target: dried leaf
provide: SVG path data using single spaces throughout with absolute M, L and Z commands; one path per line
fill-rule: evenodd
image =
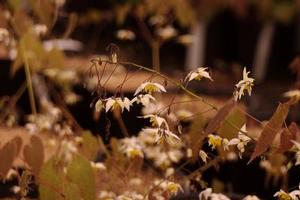
M 0 178 L 4 179 L 6 176 L 8 172 L 11 167 L 16 156 L 17 150 L 16 144 L 10 141 L 4 145 L 0 150 Z
M 231 100 L 222 107 L 218 112 L 210 121 L 205 130 L 205 134 L 206 136 L 214 132 L 219 128 L 221 124 L 226 118 L 232 110 L 236 105 L 236 102 L 231 99 Z
M 16 148 L 16 156 L 18 156 L 22 146 L 22 139 L 18 136 L 15 137 L 10 141 L 15 144 Z
M 32 171 L 36 178 L 37 178 L 40 172 L 44 159 L 44 151 L 43 144 L 41 140 L 38 136 L 33 135 L 30 139 L 30 144 L 29 144 L 25 146 L 23 151 L 25 162 L 29 165 L 32 170 Z
M 239 130 L 246 122 L 246 118 L 244 114 L 237 108 L 235 109 L 233 109 L 231 113 L 226 117 L 226 121 L 222 122 L 219 129 L 217 130 L 218 134 L 219 135 L 223 138 L 232 139 L 236 137 L 237 137 Z M 234 127 L 229 124 L 233 124 L 236 126 Z M 230 123 L 227 123 L 228 122 Z
M 87 200 L 95 200 L 96 198 L 96 189 L 94 175 L 93 170 L 90 164 L 90 162 L 86 158 L 79 154 L 75 155 L 73 159 L 67 168 L 67 176 L 69 181 L 77 185 L 79 189 L 81 192 L 82 199 Z
M 288 114 L 290 106 L 290 102 L 287 102 L 283 104 L 280 103 L 275 112 L 269 121 L 264 128 L 258 140 L 253 153 L 251 156 L 249 163 L 262 154 L 270 147 L 276 135 L 280 130 L 282 126 L 282 125 L 286 118 Z
M 294 144 L 290 141 L 292 140 L 296 140 L 297 134 L 298 132 L 299 134 L 299 130 L 296 123 L 294 122 L 292 122 L 288 128 L 284 129 L 281 133 L 280 144 L 276 152 L 277 153 L 282 153 L 290 149 L 293 145 Z
M 56 166 L 56 162 L 55 158 L 50 158 L 42 167 L 39 176 L 39 199 L 44 200 L 64 200 L 62 191 L 60 191 L 63 186 L 63 174 Z
M 190 148 L 192 149 L 193 155 L 193 159 L 196 160 L 198 156 L 197 156 L 200 149 L 202 145 L 202 142 L 204 138 L 202 133 L 205 125 L 206 123 L 206 119 L 202 117 L 204 116 L 199 115 L 201 116 L 196 117 L 193 121 L 190 127 L 189 133 L 188 134 L 190 138 Z

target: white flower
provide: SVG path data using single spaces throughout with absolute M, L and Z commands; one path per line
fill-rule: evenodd
M 95 162 L 91 161 L 90 163 L 92 168 L 96 170 L 103 171 L 107 170 L 106 169 L 106 166 L 101 162 Z
M 100 112 L 104 107 L 103 103 L 101 99 L 100 99 L 96 102 L 95 107 L 96 112 Z
M 46 25 L 44 24 L 37 24 L 33 26 L 33 30 L 36 35 L 41 36 L 45 35 L 47 33 L 48 29 Z
M 287 92 L 284 93 L 283 96 L 289 98 L 295 98 L 298 102 L 300 99 L 300 90 L 296 89 L 295 90 L 291 90 Z
M 193 152 L 191 148 L 188 148 L 186 152 L 186 154 L 187 158 L 191 158 L 193 156 Z
M 143 151 L 142 153 L 142 148 L 138 141 L 136 137 L 132 137 L 130 138 L 125 138 L 121 140 L 121 150 L 130 158 L 140 157 L 143 158 L 144 156 Z
M 118 39 L 123 40 L 134 40 L 135 38 L 135 33 L 130 30 L 122 29 L 121 29 L 117 31 L 116 35 Z
M 150 119 L 150 123 L 151 123 L 153 127 L 163 128 L 167 128 L 165 129 L 169 130 L 169 127 L 167 122 L 166 119 L 163 118 L 156 115 L 150 114 L 151 115 L 146 115 L 139 118 L 143 118 L 145 119 L 149 118 Z
M 199 155 L 203 162 L 206 163 L 207 161 L 208 156 L 207 155 L 203 150 L 200 150 L 199 153 Z
M 208 200 L 208 199 L 212 193 L 212 188 L 208 188 L 204 190 L 199 193 L 199 200 Z
M 213 193 L 211 188 L 208 188 L 204 190 L 205 191 L 200 192 L 199 196 L 199 200 L 231 200 L 228 197 L 220 193 Z
M 136 90 L 134 94 L 135 97 L 138 93 L 143 92 L 147 93 L 152 94 L 152 92 L 166 92 L 166 90 L 161 84 L 149 82 L 144 82 L 146 83 L 142 83 Z
M 193 80 L 201 80 L 203 77 L 208 79 L 212 81 L 214 80 L 210 77 L 210 75 L 207 71 L 208 68 L 205 68 L 201 67 L 199 68 L 195 69 L 197 70 L 192 71 L 186 76 L 185 81 L 189 82 Z
M 176 36 L 177 34 L 177 33 L 176 29 L 172 26 L 168 25 L 170 26 L 167 26 L 163 28 L 158 28 L 156 32 L 158 36 L 160 36 L 163 40 L 167 40 L 172 38 Z
M 293 142 L 297 152 L 296 153 L 295 155 L 296 161 L 295 165 L 300 165 L 300 143 L 299 143 L 296 141 L 292 140 L 292 142 Z
M 276 197 L 280 200 L 298 200 L 293 198 L 292 198 L 290 194 L 285 192 L 286 191 L 284 191 L 280 189 L 280 191 L 276 192 L 274 195 L 274 197 Z
M 161 128 L 147 128 L 143 129 L 143 132 L 148 133 L 152 133 L 154 132 L 156 134 L 155 143 L 160 143 L 165 140 L 169 138 L 169 137 L 171 138 L 175 138 L 176 140 L 180 140 L 180 139 L 177 135 L 173 133 L 169 130 L 168 130 Z
M 244 200 L 260 200 L 257 196 L 253 195 L 247 195 L 247 196 L 242 199 Z
M 21 187 L 19 186 L 14 186 L 10 189 L 14 194 L 18 194 L 21 190 Z
M 236 101 L 241 98 L 244 94 L 244 90 L 246 90 L 248 91 L 248 95 L 251 96 L 252 88 L 252 87 L 254 84 L 254 79 L 247 76 L 250 72 L 245 71 L 247 70 L 246 69 L 245 67 L 243 70 L 243 79 L 240 81 L 235 85 L 236 89 L 234 93 L 234 97 Z
M 244 133 L 248 132 L 246 130 L 246 124 L 244 124 L 238 134 L 238 138 L 235 138 L 229 141 L 228 145 L 237 145 L 237 147 L 239 151 L 239 156 L 241 157 L 245 150 L 245 147 L 251 139 L 252 138 L 250 138 L 244 134 Z
M 124 108 L 129 111 L 130 111 L 130 107 L 132 104 L 132 103 L 127 97 L 123 98 L 123 99 L 119 97 L 115 98 L 111 98 L 113 97 L 106 99 L 105 110 L 107 113 L 109 110 L 113 110 L 117 108 L 117 107 L 121 108 L 122 113 L 124 110 Z
M 131 100 L 132 103 L 136 102 L 137 104 L 141 104 L 140 103 L 144 106 L 146 106 L 150 104 L 152 100 L 153 101 L 157 101 L 156 100 L 152 95 L 148 94 L 141 94 L 135 97 Z
M 156 15 L 152 16 L 149 20 L 149 23 L 152 25 L 164 25 L 162 24 L 166 23 L 166 18 L 162 15 Z

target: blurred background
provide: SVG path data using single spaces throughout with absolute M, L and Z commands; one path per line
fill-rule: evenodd
M 120 61 L 130 61 L 160 71 L 177 80 L 184 76 L 188 72 L 199 67 L 208 67 L 214 81 L 213 85 L 208 81 L 189 85 L 192 89 L 200 94 L 216 99 L 225 100 L 232 96 L 234 86 L 241 78 L 242 71 L 244 67 L 251 71 L 250 76 L 256 80 L 252 96 L 244 100 L 247 111 L 261 120 L 266 120 L 271 116 L 279 102 L 283 100 L 283 93 L 292 89 L 300 89 L 300 0 L 100 0 L 40 0 L 36 1 L 14 0 L 2 0 L 0 4 L 0 27 L 5 28 L 11 31 L 9 41 L 5 41 L 2 31 L 0 34 L 0 96 L 9 96 L 16 93 L 25 79 L 25 72 L 21 67 L 23 63 L 19 53 L 20 47 L 18 41 L 24 41 L 26 48 L 38 56 L 34 57 L 30 60 L 33 70 L 46 76 L 50 76 L 49 67 L 64 67 L 70 71 L 78 71 L 82 74 L 86 75 L 90 65 L 89 60 L 96 55 L 105 58 L 115 50 Z M 99 134 L 105 132 L 106 126 L 94 120 L 93 109 L 90 105 L 95 98 L 84 86 L 84 81 L 77 81 L 69 72 L 69 81 L 57 81 L 53 87 L 62 86 L 58 90 L 61 96 L 56 95 L 56 99 L 63 98 L 79 126 Z M 274 193 L 274 188 L 267 191 L 263 188 L 264 171 L 254 168 L 246 168 L 242 181 L 239 173 L 232 176 L 232 169 L 242 173 L 247 160 L 240 164 L 225 166 L 218 174 L 220 178 L 226 180 L 231 179 L 232 187 L 240 193 L 258 193 L 268 197 Z M 125 112 L 125 121 L 131 132 L 136 134 L 147 123 Z M 23 115 L 31 113 L 32 109 L 28 97 L 27 90 L 20 97 L 15 110 Z M 299 107 L 295 107 L 287 120 L 300 122 Z M 27 39 L 26 31 L 29 26 L 41 36 L 37 39 Z M 117 122 L 112 121 L 111 130 L 117 136 L 121 135 Z M 128 88 L 124 87 L 124 94 L 132 95 L 136 87 Z M 19 116 L 14 120 L 21 124 L 26 124 L 26 118 Z M 36 89 L 38 94 L 43 96 L 48 90 Z M 112 82 L 112 87 L 108 89 L 108 93 L 113 94 L 115 89 Z M 298 178 L 292 179 L 290 185 L 297 185 Z M 133 111 L 137 115 L 141 112 L 139 108 Z M 247 184 L 239 185 L 245 180 L 250 180 Z M 291 171 L 291 177 L 298 173 Z M 46 50 L 40 50 L 42 45 Z M 137 79 L 135 86 L 139 85 Z M 246 185 L 251 184 L 251 189 Z

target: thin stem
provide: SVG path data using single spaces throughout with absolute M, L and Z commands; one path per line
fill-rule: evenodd
M 26 52 L 25 51 L 24 41 L 20 41 L 21 48 L 21 52 L 23 56 L 25 72 L 26 76 L 26 80 L 28 89 L 30 103 L 31 109 L 33 114 L 36 115 L 37 111 L 36 106 L 34 95 L 33 89 L 31 76 L 30 71 L 30 69 Z

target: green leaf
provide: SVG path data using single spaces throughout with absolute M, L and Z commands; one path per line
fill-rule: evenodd
M 73 159 L 67 168 L 67 176 L 69 181 L 77 185 L 80 191 L 81 197 L 85 200 L 95 200 L 96 198 L 96 189 L 94 175 L 93 170 L 91 166 L 89 161 L 86 158 L 79 154 L 75 155 Z
M 44 161 L 44 149 L 43 144 L 41 140 L 38 136 L 33 135 L 30 139 L 30 144 L 29 144 L 25 146 L 23 151 L 25 162 L 29 165 L 32 170 L 32 171 L 36 178 L 38 178 L 40 170 Z
M 63 196 L 64 196 L 62 191 L 63 185 L 63 175 L 62 171 L 57 168 L 56 163 L 56 158 L 52 158 L 49 160 L 42 166 L 39 177 L 39 192 L 40 196 L 39 196 L 41 200 L 64 200 Z
M 67 183 L 65 187 L 65 200 L 81 200 L 80 190 L 79 189 L 77 185 L 73 183 Z
M 277 133 L 280 131 L 281 127 L 287 116 L 290 108 L 290 102 L 285 102 L 287 103 L 281 104 L 280 103 L 275 112 L 269 121 L 264 128 L 258 140 L 253 153 L 251 156 L 249 163 L 262 154 L 270 147 Z
M 90 160 L 94 160 L 96 158 L 97 154 L 99 151 L 101 147 L 101 146 L 97 137 L 93 136 L 91 132 L 87 131 L 84 131 L 82 135 L 82 140 L 83 140 L 81 149 L 80 149 L 82 154 L 87 158 Z

